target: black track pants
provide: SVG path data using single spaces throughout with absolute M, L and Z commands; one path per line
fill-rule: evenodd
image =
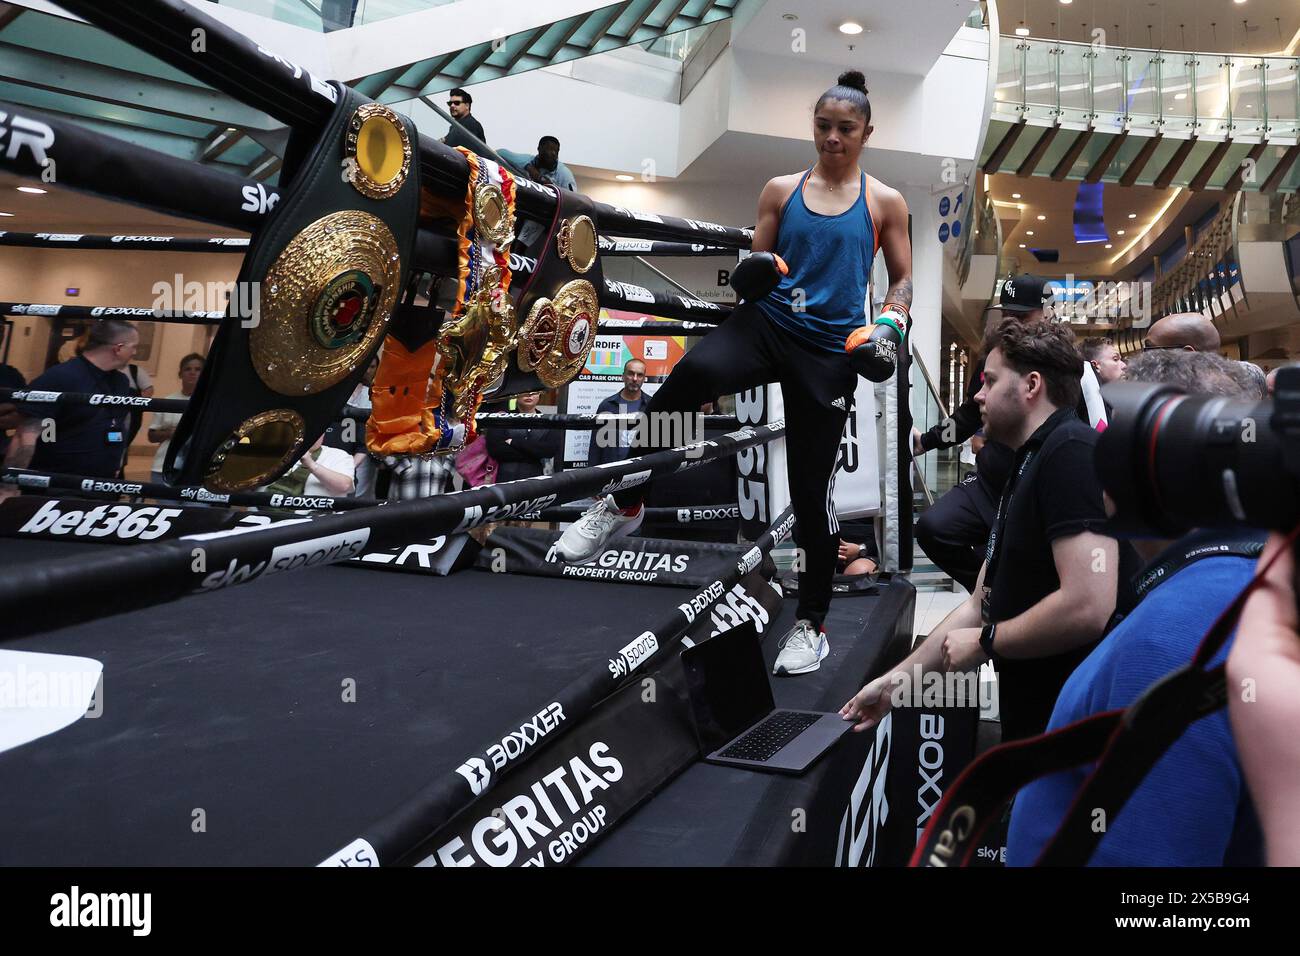
M 973 592 L 983 561 L 992 523 L 996 513 L 998 495 L 978 472 L 973 472 L 937 500 L 917 521 L 915 531 L 917 542 L 933 563 L 968 590 Z
M 686 354 L 654 395 L 646 409 L 647 417 L 669 412 L 692 413 L 717 396 L 738 393 L 773 382 L 781 384 L 785 410 L 788 478 L 796 522 L 795 542 L 804 552 L 806 562 L 800 575 L 798 617 L 811 619 L 819 627 L 828 611 L 837 556 L 839 528 L 832 502 L 833 478 L 841 440 L 857 378 L 845 352 L 832 352 L 811 345 L 772 322 L 755 306 L 745 304 Z M 636 450 L 639 455 L 670 446 L 664 439 L 675 432 L 650 418 L 652 442 Z M 645 484 L 614 495 L 621 508 L 633 505 L 646 497 Z

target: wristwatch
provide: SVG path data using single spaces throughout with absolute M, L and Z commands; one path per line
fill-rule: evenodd
M 996 661 L 997 657 L 994 651 L 993 646 L 996 628 L 996 623 L 992 623 L 982 626 L 980 634 L 979 643 L 989 660 Z

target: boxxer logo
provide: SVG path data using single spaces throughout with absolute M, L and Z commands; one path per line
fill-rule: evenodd
M 562 704 L 553 701 L 517 730 L 511 732 L 499 742 L 488 747 L 484 755 L 486 759 L 471 756 L 456 770 L 469 784 L 475 795 L 481 794 L 488 786 L 492 771 L 499 771 L 508 763 L 519 758 L 531 747 L 557 728 L 565 719 Z
M 473 757 L 457 768 L 457 773 L 466 779 L 473 793 L 477 796 L 486 790 L 490 781 L 491 774 L 486 764 L 481 758 Z
M 10 160 L 16 159 L 23 149 L 29 151 L 37 165 L 44 167 L 48 165 L 47 150 L 54 145 L 55 137 L 52 128 L 43 123 L 17 115 L 11 116 L 0 109 L 0 145 L 5 146 L 4 157 Z

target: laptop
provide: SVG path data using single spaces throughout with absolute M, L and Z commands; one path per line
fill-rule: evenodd
M 776 709 L 757 631 L 751 621 L 681 652 L 700 746 L 707 762 L 768 772 L 798 774 L 804 772 L 852 727 L 852 722 L 843 720 L 838 713 Z

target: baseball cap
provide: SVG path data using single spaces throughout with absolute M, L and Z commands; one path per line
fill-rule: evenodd
M 1005 281 L 1001 290 L 999 305 L 989 307 L 986 311 L 999 310 L 1004 314 L 1021 315 L 1042 309 L 1052 299 L 1053 293 L 1047 288 L 1048 279 L 1030 274 L 1021 274 Z

